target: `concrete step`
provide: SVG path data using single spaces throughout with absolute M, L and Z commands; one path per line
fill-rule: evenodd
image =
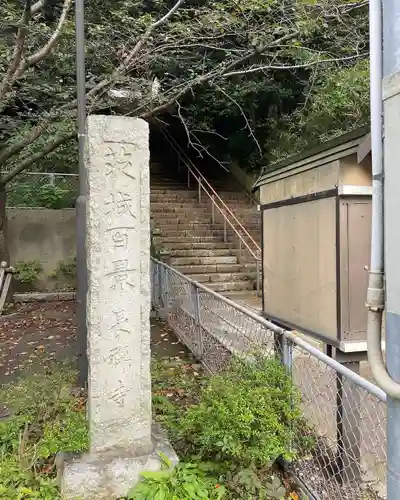
M 210 249 L 199 249 L 196 244 L 196 248 L 186 249 L 179 249 L 171 250 L 170 253 L 171 257 L 210 257 L 231 256 L 236 256 L 238 250 L 234 249 L 218 249 L 214 248 Z
M 253 290 L 254 286 L 253 282 L 249 280 L 243 281 L 226 282 L 212 283 L 207 283 L 207 287 L 214 291 L 219 292 L 249 290 Z
M 191 241 L 187 241 L 167 242 L 163 241 L 165 249 L 172 250 L 183 250 L 181 251 L 193 249 L 200 250 L 202 249 L 207 250 L 212 250 L 231 249 L 235 248 L 235 245 L 229 243 L 225 243 L 220 241 L 203 241 L 204 240 L 198 241 L 195 244 Z
M 176 265 L 172 267 L 174 267 L 183 274 L 192 275 L 198 274 L 221 273 L 242 273 L 253 272 L 257 269 L 255 264 L 221 264 L 213 263 L 215 264 L 197 265 Z
M 209 283 L 222 282 L 250 281 L 255 281 L 256 277 L 256 272 L 249 272 L 247 273 L 215 273 L 195 274 L 186 275 L 193 280 L 208 286 Z
M 155 202 L 159 201 L 160 202 L 166 201 L 169 202 L 175 202 L 181 200 L 194 200 L 198 201 L 198 193 L 195 191 L 189 191 L 181 190 L 177 191 L 171 190 L 158 191 L 150 190 L 150 200 Z M 244 208 L 248 207 L 248 203 L 244 200 L 235 200 L 233 201 L 225 200 L 222 198 L 223 202 L 231 209 L 237 206 Z M 211 203 L 210 197 L 205 194 L 202 195 L 200 203 Z M 216 200 L 217 205 L 221 205 L 220 200 Z
M 181 190 L 177 191 L 164 189 L 165 190 L 150 190 L 150 200 L 161 200 L 167 199 L 173 201 L 181 199 L 198 199 L 198 192 L 196 191 Z
M 224 256 L 202 257 L 195 257 L 172 257 L 170 262 L 172 267 L 178 266 L 209 265 L 213 265 L 236 264 L 237 262 L 237 256 Z
M 208 223 L 193 221 L 194 222 L 188 221 L 169 221 L 167 222 L 158 220 L 154 220 L 155 227 L 159 228 L 163 233 L 168 231 L 208 231 L 209 229 L 213 229 L 212 224 Z
M 151 202 L 150 208 L 152 212 L 179 212 L 186 211 L 189 209 L 196 209 L 196 211 L 203 211 L 211 213 L 211 209 L 209 204 L 205 203 L 200 204 L 194 200 L 186 200 L 182 199 L 179 201 L 173 201 L 168 202 L 160 200 Z
M 188 243 L 193 246 L 199 243 L 207 243 L 211 242 L 224 243 L 222 239 L 218 236 L 210 235 L 205 236 L 201 236 L 183 235 L 181 233 L 177 236 L 167 234 L 159 236 L 154 236 L 154 243 L 159 244 L 157 243 L 164 244 L 167 246 L 171 243 L 175 244 L 176 243 Z
M 211 215 L 204 213 L 195 211 L 191 212 L 185 211 L 184 213 L 183 211 L 178 213 L 177 212 L 173 213 L 163 212 L 156 213 L 152 212 L 151 215 L 154 221 L 159 221 L 163 223 L 175 222 L 179 221 L 196 222 L 211 222 Z
M 223 240 L 223 230 L 194 230 L 196 229 L 188 230 L 171 230 L 164 227 L 162 230 L 162 235 L 168 235 L 168 237 L 177 237 L 181 236 L 190 237 L 204 237 L 211 236 L 220 237 L 221 240 Z

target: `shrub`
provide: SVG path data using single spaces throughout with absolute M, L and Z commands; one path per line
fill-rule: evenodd
M 235 359 L 227 371 L 211 378 L 201 395 L 199 404 L 190 408 L 182 419 L 182 436 L 200 450 L 203 456 L 211 456 L 226 460 L 233 460 L 244 465 L 252 463 L 263 466 L 269 466 L 279 457 L 291 460 L 295 455 L 292 445 L 295 440 L 301 419 L 301 413 L 299 409 L 299 395 L 287 373 L 278 360 L 259 358 L 250 363 Z
M 128 495 L 128 500 L 147 500 L 151 499 L 166 500 L 178 499 L 181 500 L 221 500 L 225 495 L 225 490 L 224 486 L 218 484 L 215 478 L 211 476 L 207 467 L 203 467 L 201 463 L 194 464 L 190 463 L 179 463 L 174 469 L 166 457 L 162 457 L 164 461 L 164 468 L 158 472 L 147 472 L 142 474 L 142 480 Z
M 27 284 L 31 284 L 35 283 L 43 269 L 41 265 L 38 261 L 20 261 L 15 264 L 16 274 L 16 278 L 19 282 Z
M 76 257 L 72 257 L 65 261 L 60 261 L 57 268 L 54 272 L 52 276 L 56 278 L 61 276 L 66 278 L 75 279 L 76 277 Z
M 52 209 L 70 208 L 74 206 L 76 195 L 73 189 L 67 185 L 60 185 L 44 184 L 39 186 L 29 183 L 21 183 L 13 186 L 9 190 L 8 197 L 8 206 L 15 206 L 42 207 Z

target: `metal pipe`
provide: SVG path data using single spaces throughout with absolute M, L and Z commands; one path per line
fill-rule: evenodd
M 85 153 L 86 133 L 86 99 L 85 52 L 84 0 L 76 0 L 75 6 L 76 40 L 76 69 L 77 91 L 77 119 L 78 139 L 79 173 L 79 196 L 76 203 L 76 256 L 77 278 L 76 285 L 77 289 L 76 293 L 78 328 L 78 355 L 79 385 L 84 388 L 87 383 L 88 364 L 87 355 L 86 301 L 87 283 L 86 242 L 86 194 L 87 190 L 86 183 Z
M 84 0 L 76 0 L 76 69 L 77 91 L 77 116 L 78 138 L 79 164 L 80 194 L 86 194 L 86 180 L 85 157 L 86 125 L 86 86 L 85 63 L 85 41 Z
M 385 248 L 386 286 L 386 305 L 385 309 L 386 329 L 386 371 L 381 357 L 381 370 L 389 379 L 393 388 L 388 394 L 387 407 L 387 496 L 388 500 L 395 500 L 399 497 L 400 475 L 400 401 L 399 395 L 400 369 L 400 269 L 398 255 L 400 240 L 398 228 L 398 215 L 400 208 L 399 192 L 400 176 L 398 165 L 400 146 L 398 138 L 400 107 L 400 9 L 399 0 L 384 0 L 383 5 L 383 65 L 384 71 L 383 90 L 385 127 L 384 142 L 384 164 L 385 176 L 384 180 Z
M 372 210 L 371 259 L 367 297 L 368 316 L 367 333 L 368 358 L 372 372 L 377 383 L 388 395 L 395 399 L 400 399 L 400 384 L 396 383 L 389 374 L 386 368 L 381 346 L 382 315 L 384 307 L 384 285 L 383 274 L 384 270 L 383 221 L 384 216 L 383 207 L 383 112 L 382 89 L 382 65 L 383 57 L 382 52 L 383 48 L 382 37 L 382 11 L 381 0 L 370 0 L 369 14 L 370 18 L 370 89 L 371 111 L 371 143 L 373 187 Z
M 198 200 L 200 204 L 201 202 L 201 190 L 202 188 L 201 183 L 201 179 L 199 179 L 198 182 Z

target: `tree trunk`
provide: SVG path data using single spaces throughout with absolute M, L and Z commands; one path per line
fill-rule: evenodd
M 6 189 L 4 185 L 0 185 L 0 262 L 5 261 L 10 264 L 8 247 L 7 240 L 7 229 L 6 206 Z

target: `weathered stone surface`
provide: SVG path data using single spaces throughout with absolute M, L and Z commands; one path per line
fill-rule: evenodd
M 59 456 L 57 459 L 58 463 L 58 470 L 62 472 L 61 487 L 64 498 L 70 499 L 93 500 L 112 500 L 125 496 L 134 485 L 138 482 L 143 471 L 156 471 L 161 469 L 160 455 L 166 456 L 173 466 L 177 464 L 178 458 L 158 426 L 156 424 L 153 428 L 152 439 L 152 452 L 141 455 L 139 449 L 135 449 L 139 454 L 135 454 L 135 450 L 128 451 L 115 450 L 99 454 L 88 454 L 76 459 Z
M 27 294 L 19 293 L 15 293 L 13 297 L 15 302 L 41 302 L 64 301 L 68 301 L 75 300 L 75 292 L 34 292 L 30 293 L 25 293 Z
M 152 433 L 151 413 L 150 352 L 150 251 L 149 138 L 148 124 L 138 119 L 112 116 L 89 116 L 88 122 L 87 178 L 88 182 L 87 223 L 87 236 L 86 240 L 88 276 L 87 319 L 89 372 L 88 381 L 88 411 L 90 434 L 90 452 L 74 459 L 57 460 L 63 498 L 89 500 L 115 499 L 124 496 L 135 485 L 143 471 L 161 469 L 160 452 L 164 452 L 175 464 L 177 457 L 158 431 Z
M 151 427 L 150 360 L 150 333 L 149 320 L 150 306 L 149 273 L 150 252 L 149 197 L 149 134 L 147 122 L 138 119 L 114 116 L 89 116 L 88 121 L 88 200 L 87 223 L 88 294 L 87 316 L 90 367 L 89 374 L 89 407 L 91 452 L 98 453 L 116 448 L 129 450 L 139 445 L 150 446 Z

